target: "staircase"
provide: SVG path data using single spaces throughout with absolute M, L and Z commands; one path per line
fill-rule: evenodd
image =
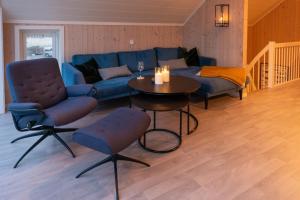
M 247 73 L 251 83 L 247 88 L 248 92 L 266 89 L 285 84 L 292 81 L 300 79 L 300 42 L 281 43 L 269 42 L 269 44 L 260 52 L 257 55 L 250 63 L 247 67 Z

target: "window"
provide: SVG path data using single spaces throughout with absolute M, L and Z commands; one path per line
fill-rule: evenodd
M 51 31 L 47 32 L 29 31 L 25 31 L 21 34 L 24 34 L 23 39 L 24 37 L 24 43 L 23 45 L 24 49 L 23 54 L 20 58 L 26 60 L 33 59 L 44 58 L 51 57 L 59 59 L 58 58 L 59 51 L 57 42 L 58 32 L 53 32 Z
M 61 66 L 63 59 L 63 27 L 43 26 L 16 26 L 15 30 L 16 48 L 16 60 L 26 60 L 44 58 L 56 58 Z

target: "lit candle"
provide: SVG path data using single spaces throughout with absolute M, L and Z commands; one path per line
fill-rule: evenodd
M 168 82 L 170 81 L 170 74 L 169 67 L 168 66 L 164 66 L 163 69 L 163 82 L 169 83 Z
M 162 74 L 161 69 L 157 68 L 155 70 L 155 83 L 156 85 L 160 85 L 163 84 L 163 72 Z
M 219 20 L 220 23 L 223 23 L 223 17 L 220 17 Z

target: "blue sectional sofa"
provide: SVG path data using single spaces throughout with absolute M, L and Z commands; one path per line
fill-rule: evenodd
M 100 101 L 103 101 L 128 96 L 130 93 L 130 89 L 127 82 L 138 74 L 137 65 L 138 61 L 143 61 L 146 69 L 143 71 L 143 75 L 154 75 L 154 67 L 158 66 L 158 60 L 166 60 L 182 58 L 183 56 L 182 48 L 155 48 L 152 49 L 137 51 L 96 54 L 74 55 L 71 63 L 63 63 L 62 68 L 62 75 L 66 86 L 81 84 L 85 84 L 85 79 L 82 73 L 73 66 L 78 65 L 86 62 L 92 58 L 95 59 L 100 68 L 115 67 L 125 65 L 127 65 L 130 70 L 133 74 L 132 76 L 124 77 L 119 77 L 107 80 L 104 80 L 94 83 L 94 85 L 98 92 L 97 97 Z M 171 74 L 176 75 L 188 76 L 200 82 L 201 84 L 201 88 L 197 93 L 205 98 L 205 107 L 207 110 L 208 104 L 208 98 L 214 96 L 226 93 L 235 92 L 240 92 L 241 95 L 242 88 L 226 80 L 218 78 L 204 78 L 196 75 L 201 69 L 202 66 L 213 66 L 217 64 L 215 59 L 200 56 L 199 59 L 200 66 L 193 66 L 183 69 L 179 69 L 171 71 Z

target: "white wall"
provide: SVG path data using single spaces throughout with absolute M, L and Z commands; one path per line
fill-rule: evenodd
M 2 8 L 0 8 L 0 114 L 3 114 L 5 111 L 5 88 L 4 83 L 5 85 L 4 78 L 4 64 L 3 47 L 3 21 Z
M 187 22 L 184 27 L 184 36 L 183 43 L 185 47 L 190 48 L 197 47 L 199 51 L 200 55 L 210 57 L 216 58 L 218 65 L 225 66 L 243 66 L 243 61 L 244 51 L 244 23 L 248 20 L 244 19 L 244 9 L 246 0 L 207 0 L 193 16 Z M 224 3 L 230 5 L 230 23 L 229 27 L 215 27 L 215 5 Z

